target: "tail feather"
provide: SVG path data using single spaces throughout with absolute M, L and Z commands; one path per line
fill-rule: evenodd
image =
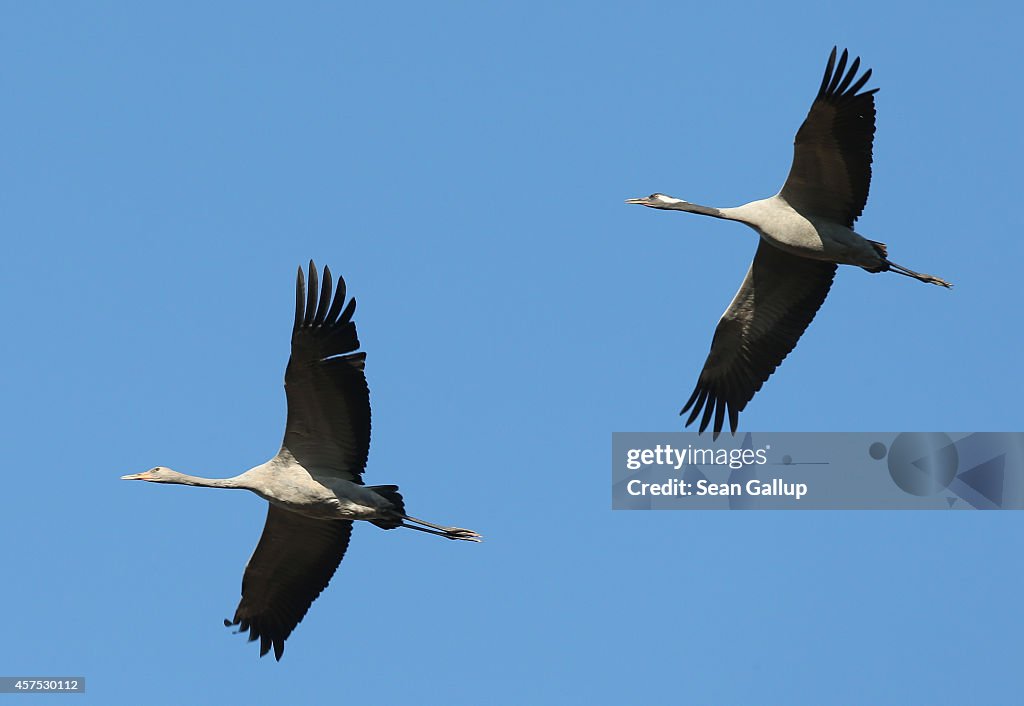
M 373 524 L 384 529 L 393 529 L 401 526 L 403 518 L 405 514 L 404 500 L 402 496 L 399 492 L 399 487 L 395 485 L 383 485 L 379 486 L 367 486 L 367 489 L 373 491 L 392 504 L 395 515 L 393 518 L 371 520 Z

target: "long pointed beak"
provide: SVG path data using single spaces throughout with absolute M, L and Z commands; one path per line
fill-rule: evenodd
M 144 480 L 145 473 L 140 473 L 136 474 L 125 475 L 119 479 L 126 480 Z
M 627 199 L 625 201 L 626 204 L 630 204 L 647 205 L 648 201 L 646 198 L 633 198 Z

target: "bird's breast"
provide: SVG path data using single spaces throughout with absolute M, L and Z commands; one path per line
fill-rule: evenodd
M 786 252 L 800 257 L 842 264 L 866 267 L 876 266 L 880 261 L 877 253 L 867 240 L 846 226 L 812 216 L 805 216 L 780 200 L 775 202 L 769 200 L 744 215 L 750 219 L 745 221 L 772 245 Z

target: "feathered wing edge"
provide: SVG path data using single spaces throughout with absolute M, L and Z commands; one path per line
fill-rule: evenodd
M 353 317 L 356 307 L 354 297 L 345 306 L 346 288 L 344 279 L 339 277 L 335 292 L 330 269 L 325 266 L 321 285 L 315 264 L 310 260 L 308 290 L 301 267 L 296 278 L 296 302 L 292 336 L 292 350 L 285 376 L 285 384 L 288 397 L 288 419 L 283 445 L 300 463 L 308 461 L 314 465 L 345 470 L 346 478 L 358 483 L 368 456 L 371 420 L 369 394 L 364 372 L 366 353 L 356 352 L 360 345 Z
M 356 298 L 351 299 L 342 311 L 347 292 L 344 278 L 338 277 L 337 292 L 333 290 L 332 275 L 329 267 L 325 266 L 323 270 L 323 282 L 321 287 L 315 262 L 309 261 L 309 286 L 307 291 L 302 267 L 298 268 L 296 284 L 296 303 L 292 337 L 292 359 L 296 357 L 295 345 L 299 346 L 302 353 L 308 348 L 310 355 L 302 356 L 303 363 L 356 351 L 360 345 L 352 318 L 356 308 Z
M 873 73 L 870 68 L 857 79 L 861 63 L 859 57 L 855 57 L 848 70 L 849 52 L 845 49 L 837 59 L 837 48 L 833 47 L 814 101 L 794 140 L 793 162 L 780 194 L 799 211 L 828 218 L 851 227 L 865 207 L 870 187 L 875 121 L 874 95 L 879 89 L 860 92 Z
M 300 515 L 270 504 L 261 538 L 245 569 L 242 584 L 242 598 L 231 621 L 224 619 L 225 627 L 238 626 L 238 632 L 249 632 L 248 641 L 260 640 L 260 657 L 265 656 L 273 648 L 276 660 L 281 660 L 285 641 L 305 616 L 310 606 L 327 586 L 345 554 L 350 540 L 353 522 L 346 520 L 318 520 Z
M 680 416 L 692 409 L 685 426 L 691 425 L 700 415 L 699 433 L 703 433 L 713 419 L 713 441 L 718 439 L 727 413 L 732 434 L 737 431 L 738 415 L 795 346 L 828 294 L 837 268 L 835 264 L 798 257 L 784 252 L 762 240 L 744 281 L 716 328 L 710 351 L 692 394 L 680 412 Z

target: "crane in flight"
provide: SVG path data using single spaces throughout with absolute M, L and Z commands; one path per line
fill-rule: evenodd
M 694 390 L 679 414 L 692 410 L 685 425 L 690 426 L 700 415 L 699 434 L 713 421 L 713 439 L 718 439 L 727 413 L 731 432 L 735 433 L 740 413 L 795 345 L 828 295 L 838 264 L 858 266 L 873 273 L 890 271 L 947 288 L 953 285 L 937 277 L 913 271 L 889 261 L 886 244 L 867 239 L 852 230 L 866 203 L 870 184 L 875 115 L 874 96 L 878 88 L 860 92 L 871 76 L 870 68 L 856 80 L 860 64 L 859 56 L 847 68 L 848 52 L 844 49 L 837 62 L 837 49 L 833 47 L 816 97 L 795 138 L 793 165 L 779 194 L 732 208 L 713 208 L 657 193 L 625 202 L 657 209 L 682 211 L 743 223 L 754 229 L 760 237 L 754 259 L 737 293 L 718 323 L 709 353 Z
M 308 294 L 301 267 L 298 271 L 291 353 L 285 375 L 288 412 L 284 440 L 276 457 L 233 478 L 209 479 L 182 474 L 162 466 L 121 478 L 127 480 L 249 490 L 270 502 L 263 533 L 244 571 L 241 600 L 232 620 L 224 620 L 225 626 L 239 625 L 238 632 L 248 631 L 250 642 L 259 639 L 261 658 L 273 648 L 276 660 L 282 659 L 284 643 L 314 601 L 326 587 L 347 550 L 354 520 L 364 520 L 384 529 L 403 527 L 455 540 L 481 541 L 480 535 L 472 530 L 438 525 L 408 516 L 396 485 L 365 486 L 362 479 L 370 442 L 370 409 L 368 388 L 364 372 L 365 352 L 361 352 L 354 322 L 355 299 L 345 304 L 346 286 L 341 277 L 334 292 L 330 270 L 325 266 L 319 294 L 317 268 L 310 261 Z

